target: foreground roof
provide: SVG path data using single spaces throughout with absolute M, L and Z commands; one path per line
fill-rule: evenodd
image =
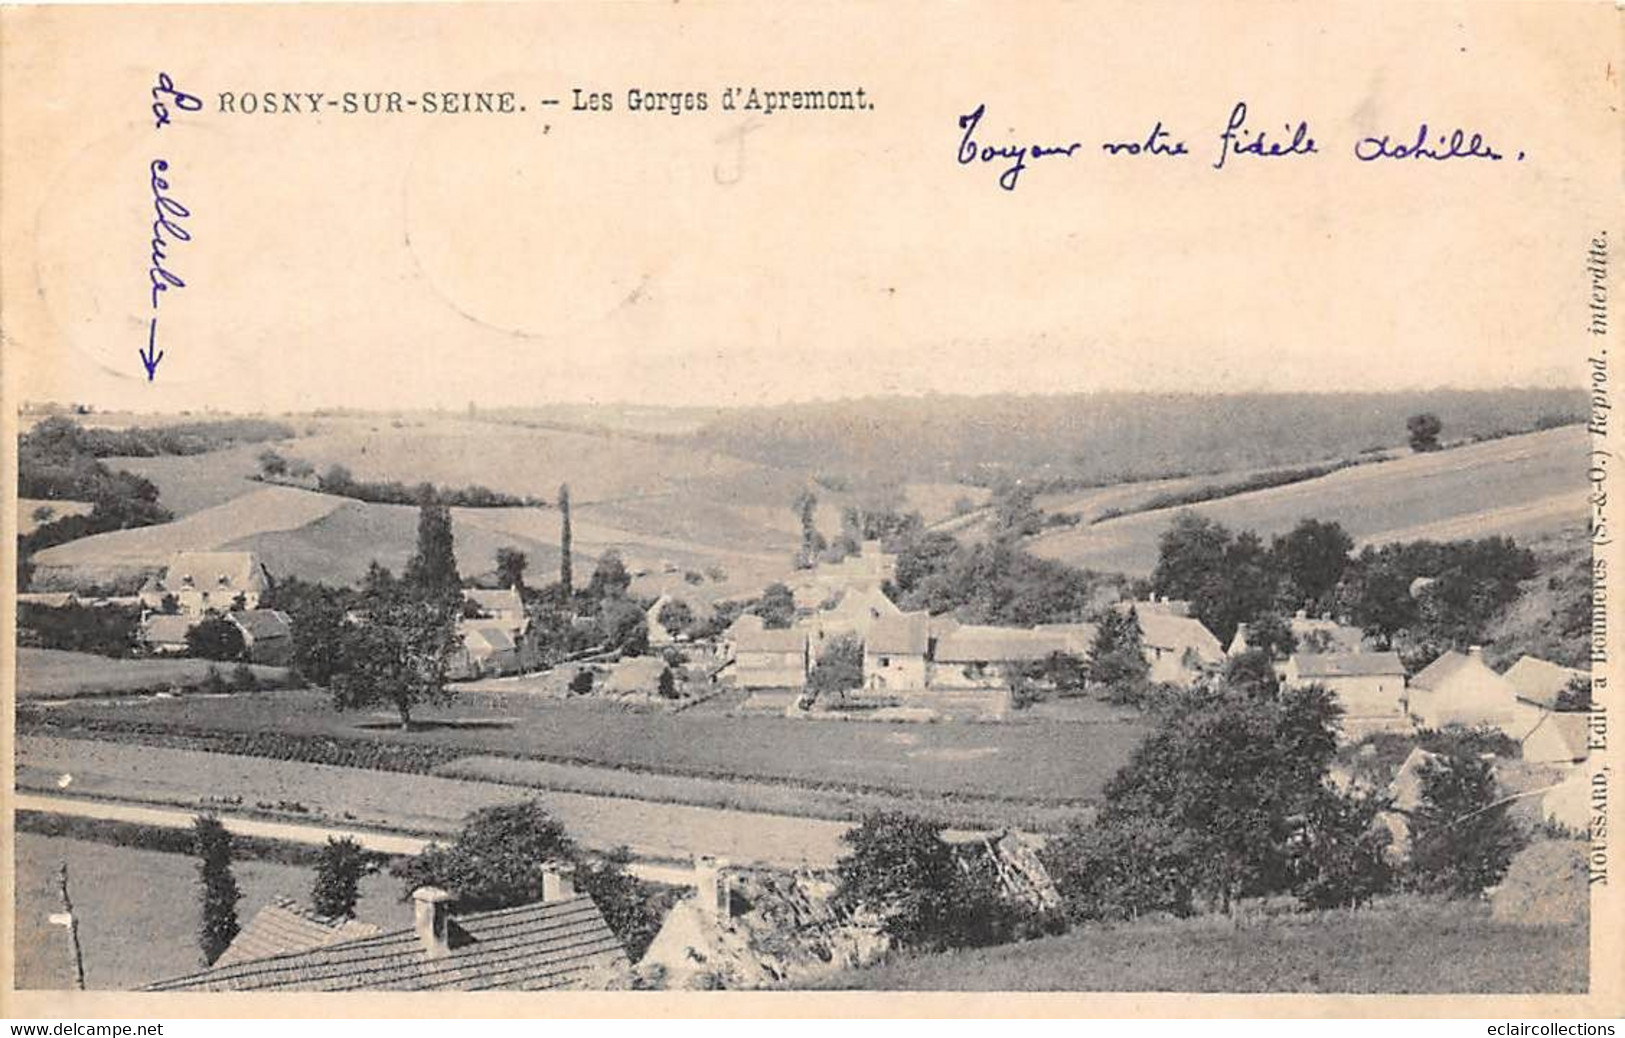
M 451 949 L 441 957 L 429 957 L 412 927 L 301 951 L 235 963 L 148 985 L 148 991 L 263 991 L 540 990 L 583 986 L 598 972 L 626 965 L 626 954 L 589 896 L 456 916 L 451 919 Z
M 179 644 L 185 642 L 187 633 L 200 622 L 198 617 L 176 614 L 153 614 L 143 621 L 141 627 L 141 636 L 145 641 L 155 644 Z
M 1064 630 L 1039 630 L 970 625 L 963 625 L 939 638 L 935 654 L 936 661 L 951 663 L 1041 660 L 1053 654 L 1074 652 L 1075 634 Z
M 334 919 L 319 916 L 299 908 L 288 898 L 260 909 L 216 961 L 215 968 L 377 935 L 380 927 L 346 918 Z
M 910 655 L 925 655 L 928 649 L 930 632 L 930 617 L 924 611 L 910 614 L 884 617 L 876 621 L 867 634 L 865 641 L 865 649 L 873 654 Z

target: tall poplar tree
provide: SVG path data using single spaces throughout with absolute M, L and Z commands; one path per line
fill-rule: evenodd
M 569 486 L 566 482 L 559 487 L 558 503 L 561 513 L 561 543 L 560 582 L 566 601 L 573 592 L 572 557 L 572 539 Z
M 212 815 L 199 815 L 194 820 L 194 849 L 198 858 L 201 904 L 201 920 L 198 934 L 204 965 L 212 965 L 234 940 L 240 930 L 235 907 L 242 896 L 231 869 L 231 838 L 219 819 Z

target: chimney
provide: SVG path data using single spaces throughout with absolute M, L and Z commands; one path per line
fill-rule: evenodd
M 555 860 L 542 864 L 543 886 L 543 902 L 549 904 L 572 900 L 577 896 L 574 881 L 574 866 L 567 862 Z
M 1474 645 L 1468 648 L 1468 657 L 1481 663 L 1483 662 L 1483 647 L 1479 645 Z
M 731 915 L 731 891 L 727 880 L 722 873 L 729 865 L 728 859 L 706 856 L 700 856 L 695 858 L 695 872 L 698 904 L 705 915 L 725 922 Z
M 414 926 L 422 950 L 430 959 L 443 957 L 450 952 L 449 933 L 449 907 L 453 895 L 438 887 L 421 887 L 413 891 L 412 897 L 414 904 Z
M 1302 620 L 1307 620 L 1307 609 L 1298 609 L 1295 614 L 1295 619 Z

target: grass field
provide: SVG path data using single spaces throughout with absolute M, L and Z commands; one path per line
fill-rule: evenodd
M 1587 991 L 1589 944 L 1584 927 L 1531 927 L 1491 921 L 1486 905 L 1467 902 L 1432 904 L 1401 900 L 1366 910 L 1259 919 L 1236 925 L 1221 917 L 1081 927 L 1064 936 L 986 949 L 904 959 L 874 969 L 837 974 L 821 986 L 845 989 L 943 991 L 1276 992 L 1317 993 L 1566 993 Z
M 19 738 L 17 788 L 34 792 L 61 793 L 59 776 L 72 775 L 69 794 L 188 809 L 244 811 L 294 823 L 391 830 L 433 837 L 452 837 L 470 811 L 531 798 L 540 801 L 582 845 L 598 851 L 626 845 L 640 858 L 685 862 L 700 854 L 720 855 L 742 863 L 829 866 L 843 851 L 841 836 L 850 827 L 846 822 L 661 803 L 618 797 L 604 797 L 426 775 L 374 772 L 361 769 L 148 746 L 26 736 Z
M 228 679 L 234 666 L 196 659 L 116 659 L 83 653 L 19 647 L 17 693 L 19 700 L 105 696 L 122 692 L 160 689 L 167 686 L 192 687 L 204 681 L 211 666 Z M 288 678 L 287 668 L 251 665 L 251 669 L 263 680 L 280 683 Z
M 1582 427 L 1573 426 L 1348 468 L 1321 478 L 1193 505 L 1194 510 L 1238 530 L 1253 530 L 1266 537 L 1287 532 L 1305 517 L 1337 521 L 1360 543 L 1509 535 L 1524 539 L 1543 536 L 1585 520 L 1586 433 Z M 1157 561 L 1157 541 L 1178 510 L 1170 509 L 1135 514 L 1047 534 L 1030 542 L 1033 553 L 1084 567 L 1140 575 L 1149 573 Z
M 319 690 L 204 699 L 195 697 L 111 704 L 73 703 L 18 718 L 19 731 L 33 730 L 35 716 L 70 730 L 76 718 L 111 718 L 122 724 L 247 733 L 284 732 L 453 748 L 464 753 L 522 757 L 700 777 L 786 782 L 825 788 L 1087 805 L 1126 760 L 1145 730 L 1129 713 L 1114 723 L 899 724 L 809 721 L 780 718 L 629 712 L 605 701 L 540 699 L 518 695 L 467 694 L 450 708 L 420 712 L 421 728 L 402 734 L 388 714 L 338 714 Z
M 48 924 L 47 915 L 60 910 L 56 872 L 63 861 L 69 865 L 70 890 L 79 922 L 87 988 L 129 990 L 153 981 L 194 972 L 200 965 L 197 947 L 198 905 L 196 862 L 187 856 L 25 833 L 16 836 L 16 982 L 18 989 L 71 989 L 72 973 L 63 927 Z M 244 896 L 238 905 L 238 917 L 245 924 L 259 909 L 283 896 L 306 902 L 314 874 L 308 870 L 269 862 L 239 861 L 232 868 Z M 387 875 L 373 875 L 363 880 L 357 918 L 390 929 L 411 924 L 411 905 L 399 901 L 399 884 Z

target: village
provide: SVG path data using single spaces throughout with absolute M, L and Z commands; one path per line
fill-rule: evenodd
M 1231 985 L 1265 952 L 1246 920 L 1272 919 L 1312 964 L 1343 927 L 1370 927 L 1424 958 L 1441 950 L 1405 935 L 1448 921 L 1473 933 L 1474 983 L 1572 984 L 1583 955 L 1594 711 L 1581 627 L 1553 641 L 1548 617 L 1589 619 L 1590 600 L 1531 607 L 1544 642 L 1506 626 L 1540 583 L 1569 592 L 1568 572 L 1503 536 L 1358 549 L 1337 523 L 1303 516 L 1268 543 L 1186 508 L 1166 507 L 1150 575 L 1135 579 L 1068 566 L 1028 551 L 1076 524 L 1019 484 L 931 521 L 892 505 L 845 505 L 838 536 L 825 537 L 812 488 L 793 497 L 800 547 L 741 576 L 613 541 L 578 563 L 571 530 L 593 531 L 566 487 L 544 505 L 432 484 L 409 491 L 340 474 L 291 476 L 284 458 L 262 451 L 244 501 L 379 500 L 415 543 L 333 584 L 274 545 L 137 552 L 135 539 L 190 519 L 51 542 L 36 533 L 85 519 L 37 497 L 23 504 L 37 542 L 19 605 L 18 824 L 33 857 L 19 905 L 34 981 L 166 991 L 486 989 L 719 989 L 919 985 L 941 951 L 1030 946 L 1070 979 L 1079 961 L 1067 948 L 1137 927 L 1178 948 L 1204 919 L 1228 919 L 1232 972 L 1192 983 Z M 202 869 L 196 939 L 158 939 L 150 963 L 120 956 L 112 878 L 142 854 L 157 896 L 190 900 L 190 862 Z M 510 512 L 558 538 L 556 562 L 483 533 L 484 516 Z M 1419 962 L 1347 965 L 1355 988 L 1439 984 Z M 1075 984 L 1124 984 L 1121 953 Z M 1541 971 L 1489 948 L 1544 948 Z M 97 570 L 80 561 L 101 537 L 118 550 Z M 930 984 L 975 983 L 971 975 L 927 973 Z

